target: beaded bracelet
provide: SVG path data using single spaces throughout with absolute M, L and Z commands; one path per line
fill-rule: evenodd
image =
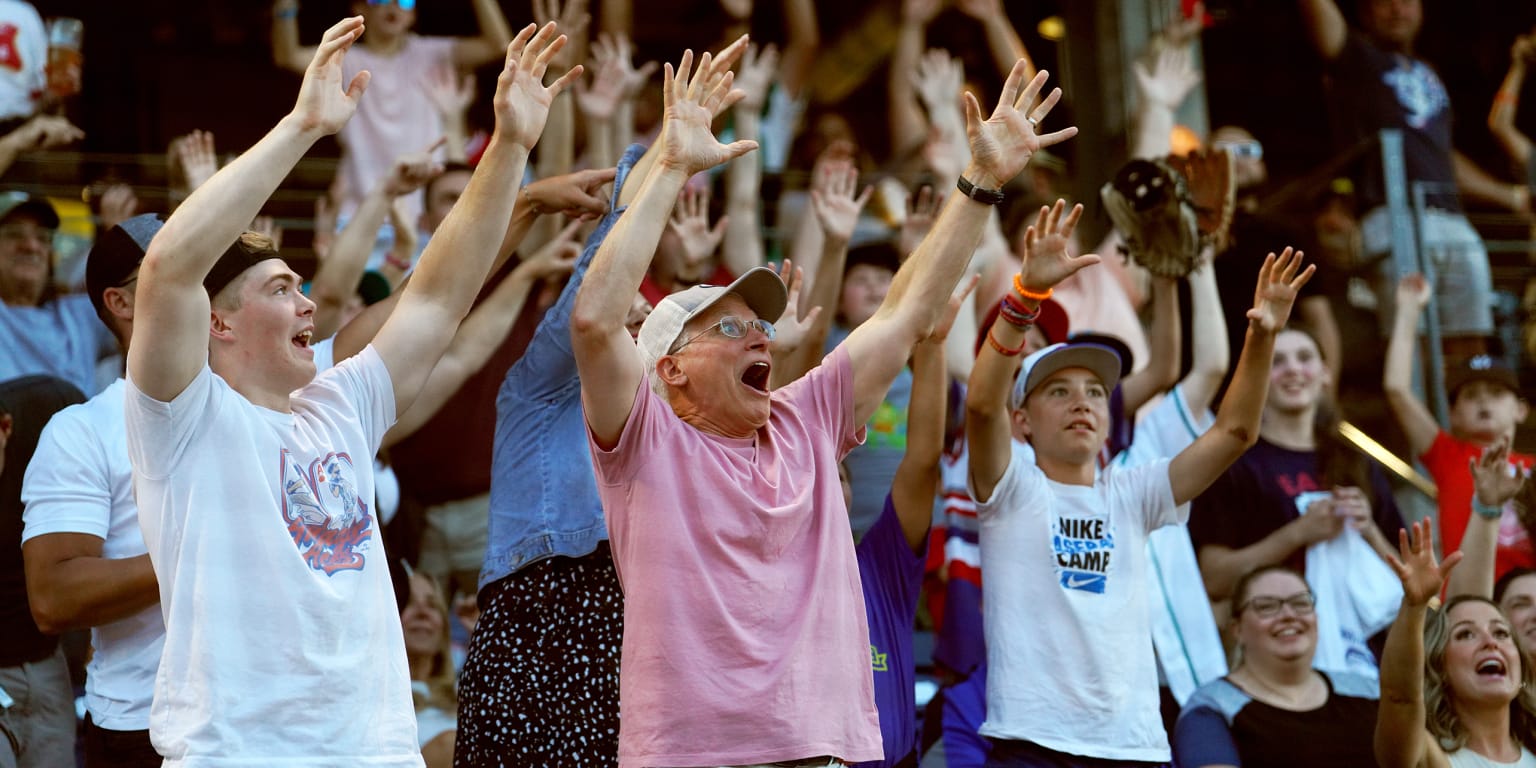
M 1017 273 L 1013 279 L 1013 286 L 1016 292 L 1023 298 L 1038 301 L 1044 301 L 1052 296 L 1053 290 L 1048 288 L 1044 293 L 1036 293 L 1028 290 L 1023 283 L 1021 273 Z
M 1498 519 L 1502 516 L 1503 510 L 1501 506 L 1493 506 L 1484 504 L 1474 495 L 1472 502 L 1472 510 L 1479 516 L 1485 519 L 1493 520 Z
M 987 335 L 987 339 L 992 348 L 1001 355 L 1007 357 L 1013 357 L 1019 355 L 1027 344 L 1027 340 L 1021 341 L 1018 347 L 1010 349 L 1004 346 L 996 340 L 993 332 L 989 331 Z
M 1024 328 L 1033 324 L 1040 314 L 1038 307 L 1032 310 L 1023 304 L 1022 300 L 1013 294 L 1007 294 L 999 307 L 999 316 L 1015 327 Z

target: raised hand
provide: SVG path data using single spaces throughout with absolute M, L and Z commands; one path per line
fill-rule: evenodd
M 452 66 L 445 65 L 434 68 L 422 81 L 422 90 L 442 118 L 449 121 L 462 120 L 469 107 L 473 104 L 475 96 L 475 78 L 473 74 L 466 74 L 462 78 L 458 77 Z
M 741 109 L 760 114 L 766 104 L 769 91 L 777 75 L 778 67 L 778 52 L 776 47 L 771 44 L 760 50 L 755 46 L 750 44 L 744 56 L 734 85 L 743 92 L 743 96 L 737 106 Z
M 1463 556 L 1460 551 L 1451 554 L 1442 562 L 1437 563 L 1432 546 L 1432 523 L 1426 519 L 1413 524 L 1411 537 L 1408 529 L 1399 530 L 1399 547 L 1401 557 L 1389 555 L 1388 562 L 1402 582 L 1405 603 L 1421 607 L 1438 595 L 1450 572 Z
M 898 244 L 903 258 L 913 253 L 926 237 L 936 221 L 943 204 L 944 197 L 936 193 L 930 184 L 922 184 L 915 194 L 909 196 L 906 214 L 899 231 Z
M 830 163 L 823 165 L 810 191 L 813 212 L 826 238 L 846 244 L 851 238 L 857 223 L 860 212 L 871 196 L 873 188 L 868 186 L 855 197 L 858 186 L 858 171 L 852 162 L 840 163 Z
M 336 133 L 353 115 L 371 77 L 367 70 L 357 73 L 349 82 L 343 82 L 342 62 L 347 51 L 363 32 L 363 18 L 355 15 L 339 22 L 326 31 L 312 61 L 307 67 L 292 114 L 302 130 L 327 135 Z
M 803 269 L 794 267 L 791 259 L 785 258 L 776 270 L 782 280 L 786 282 L 788 294 L 788 300 L 779 320 L 775 322 L 775 337 L 771 344 L 775 352 L 786 354 L 801 347 L 815 327 L 823 308 L 818 306 L 809 308 L 804 317 L 800 317 L 800 303 L 803 298 Z
M 967 130 L 971 151 L 971 166 L 966 173 L 972 183 L 986 189 L 1000 189 L 1022 171 L 1035 152 L 1075 136 L 1078 129 L 1071 127 L 1042 135 L 1037 133 L 1037 127 L 1048 115 L 1061 96 L 1061 90 L 1056 88 L 1026 116 L 1025 111 L 1032 105 L 1048 78 L 1048 73 L 1042 70 L 1020 89 L 1028 63 L 1022 59 L 1015 64 L 1004 85 L 998 102 L 990 117 L 983 119 L 981 108 L 974 95 L 967 91 L 964 96 Z
M 132 188 L 128 184 L 116 183 L 108 187 L 101 196 L 99 214 L 101 231 L 105 231 L 137 214 L 139 202 Z
M 566 45 L 567 37 L 559 35 L 557 25 L 551 21 L 540 29 L 531 24 L 520 31 L 509 46 L 504 68 L 498 79 L 493 105 L 496 118 L 496 136 L 530 149 L 535 145 L 543 131 L 550 106 L 556 96 L 577 79 L 584 70 L 580 64 L 572 67 L 547 87 L 543 85 L 543 79 L 551 61 Z
M 252 231 L 265 236 L 272 240 L 274 248 L 280 250 L 283 237 L 283 229 L 273 217 L 261 215 L 254 218 L 249 228 Z
M 739 100 L 743 95 L 741 91 L 732 89 L 733 75 L 729 70 L 720 71 L 719 63 L 744 53 L 746 40 L 744 36 L 724 51 L 718 60 L 706 52 L 689 80 L 694 57 L 691 50 L 685 52 L 675 73 L 670 63 L 664 65 L 664 113 L 662 130 L 657 142 L 661 149 L 657 162 L 663 167 L 679 170 L 689 176 L 727 162 L 757 148 L 757 141 L 741 140 L 723 146 L 710 130 L 713 117 Z
M 1196 2 L 1193 7 L 1188 17 L 1184 17 L 1175 6 L 1168 24 L 1155 35 L 1167 47 L 1187 47 L 1198 37 L 1204 25 L 1205 13 L 1205 7 L 1203 2 Z
M 943 117 L 962 121 L 957 98 L 964 88 L 964 72 L 963 63 L 943 49 L 929 49 L 918 62 L 916 68 L 912 73 L 911 84 L 930 115 L 930 122 L 938 122 Z
M 753 0 L 718 0 L 723 11 L 734 21 L 743 22 L 750 20 L 753 8 Z
M 622 69 L 623 98 L 632 99 L 651 77 L 660 66 L 656 61 L 650 61 L 637 68 L 632 64 L 633 52 L 633 45 L 629 37 L 621 33 L 615 36 L 603 35 L 598 41 L 596 49 L 600 58 L 607 57 L 619 63 Z
M 1261 330 L 1268 333 L 1275 333 L 1285 326 L 1292 307 L 1301 287 L 1307 283 L 1315 271 L 1315 265 L 1309 265 L 1302 271 L 1303 252 L 1287 247 L 1278 257 L 1273 253 L 1268 254 L 1261 269 L 1256 288 L 1254 305 L 1246 314 L 1247 318 Z
M 932 344 L 940 344 L 945 341 L 965 300 L 972 292 L 980 281 L 981 274 L 973 274 L 953 293 L 949 300 L 943 315 L 930 333 L 923 341 Z
M 1079 204 L 1063 217 L 1065 202 L 1059 199 L 1053 206 L 1041 208 L 1036 221 L 1026 229 L 1023 245 L 1022 279 L 1026 288 L 1032 293 L 1044 293 L 1082 268 L 1099 263 L 1100 257 L 1093 254 L 1074 256 L 1070 253 L 1070 239 L 1084 207 Z
M 712 229 L 708 223 L 709 195 L 708 191 L 698 192 L 690 188 L 685 190 L 676 203 L 668 227 L 679 239 L 682 245 L 685 261 L 691 266 L 711 258 L 719 247 L 724 235 L 728 217 L 722 216 Z
M 984 22 L 990 21 L 1002 15 L 1003 11 L 1000 0 L 956 0 L 956 7 L 964 14 L 976 20 Z
M 1424 276 L 1418 273 L 1410 273 L 1403 276 L 1399 281 L 1396 291 L 1396 300 L 1399 311 L 1410 309 L 1416 314 L 1422 311 L 1429 303 L 1432 293 L 1430 285 Z
M 1529 470 L 1515 467 L 1509 463 L 1510 446 L 1508 437 L 1501 437 L 1496 443 L 1485 448 L 1477 459 L 1468 460 L 1474 480 L 1477 501 L 1487 506 L 1501 507 L 1517 495 L 1528 478 Z
M 83 131 L 74 125 L 66 117 L 50 115 L 38 115 L 28 120 L 5 138 L 21 151 L 45 150 L 71 143 L 84 137 Z
M 171 152 L 180 166 L 184 177 L 184 183 L 188 192 L 197 189 L 218 171 L 219 165 L 215 150 L 213 133 L 209 131 L 195 130 L 185 136 L 172 140 Z
M 581 220 L 571 222 L 565 227 L 551 240 L 521 262 L 517 269 L 522 270 L 533 280 L 545 280 L 569 274 L 573 270 L 575 263 L 581 252 L 581 244 L 578 237 Z
M 443 172 L 443 165 L 434 159 L 433 153 L 446 142 L 446 138 L 440 138 L 424 151 L 403 155 L 396 158 L 384 183 L 384 193 L 392 198 L 412 193 Z
M 589 0 L 568 0 L 562 8 L 559 0 L 533 0 L 533 13 L 536 24 L 543 26 L 553 22 L 572 45 L 557 52 L 549 64 L 557 70 L 571 68 L 576 62 L 571 58 L 580 54 L 584 48 L 585 34 L 590 23 Z
M 329 256 L 330 250 L 336 238 L 337 220 L 337 212 L 328 194 L 321 194 L 315 198 L 313 220 L 313 236 L 311 248 L 315 253 L 317 258 L 322 261 Z
M 942 0 L 903 0 L 902 7 L 902 18 L 904 22 L 921 26 L 926 26 L 937 16 L 942 9 Z
M 1139 60 L 1132 65 L 1137 84 L 1143 98 L 1171 110 L 1176 110 L 1201 80 L 1202 76 L 1194 66 L 1192 52 L 1187 46 L 1165 48 L 1153 56 L 1150 69 L 1145 61 Z
M 628 61 L 620 59 L 612 46 L 605 46 L 601 40 L 593 50 L 591 85 L 587 85 L 585 80 L 577 80 L 576 85 L 576 105 L 589 120 L 606 121 L 613 117 L 625 97 L 626 72 L 629 68 Z
M 520 204 L 529 204 L 535 213 L 542 215 L 557 213 L 585 220 L 601 216 L 608 211 L 608 200 L 598 193 L 602 187 L 615 180 L 616 168 L 585 170 L 535 181 L 524 186 L 520 196 Z

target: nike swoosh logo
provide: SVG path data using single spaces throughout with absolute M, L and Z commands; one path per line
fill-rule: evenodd
M 1078 588 L 1103 578 L 1102 576 L 1096 576 L 1080 577 L 1074 574 L 1068 576 L 1066 588 Z

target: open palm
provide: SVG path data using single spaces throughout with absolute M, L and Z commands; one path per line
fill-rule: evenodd
M 1308 265 L 1305 269 L 1301 269 L 1304 253 L 1288 247 L 1277 257 L 1274 253 L 1268 254 L 1261 269 L 1256 287 L 1254 306 L 1245 315 L 1263 330 L 1272 333 L 1277 332 L 1285 326 L 1296 298 L 1301 288 L 1308 282 L 1315 271 L 1315 265 Z
M 712 55 L 706 52 L 700 59 L 698 68 L 689 79 L 694 56 L 690 49 L 684 55 L 675 73 L 670 63 L 664 65 L 664 112 L 662 133 L 658 140 L 662 150 L 658 162 L 667 167 L 681 170 L 689 176 L 727 162 L 757 148 L 757 141 L 744 140 L 725 145 L 718 141 L 711 128 L 712 117 L 742 98 L 742 91 L 732 89 L 733 75 L 729 70 L 721 73 L 711 67 Z
M 1035 100 L 1048 78 L 1048 73 L 1042 70 L 1027 85 L 1022 82 L 1027 65 L 1022 58 L 1009 74 L 997 104 L 990 117 L 983 119 L 980 106 L 975 97 L 968 90 L 964 96 L 968 138 L 970 142 L 972 163 L 979 178 L 972 178 L 971 182 L 990 189 L 998 189 L 1020 173 L 1036 151 L 1073 137 L 1078 130 L 1073 126 L 1047 134 L 1037 134 L 1036 127 L 1050 112 L 1061 96 L 1060 88 L 1056 88 L 1026 116 L 1026 111 Z
M 579 78 L 584 69 L 579 65 L 573 67 L 547 87 L 543 85 L 543 79 L 551 61 L 567 43 L 566 36 L 560 35 L 556 23 L 550 22 L 541 28 L 530 25 L 521 30 L 509 46 L 504 69 L 499 76 L 493 104 L 498 135 L 529 149 L 535 145 L 543 131 L 550 107 L 555 97 Z
M 1099 263 L 1099 256 L 1092 254 L 1073 256 L 1070 252 L 1070 239 L 1084 207 L 1079 204 L 1063 217 L 1065 202 L 1059 199 L 1054 206 L 1041 208 L 1035 223 L 1026 229 L 1024 240 L 1024 261 L 1020 273 L 1025 287 L 1032 292 L 1043 293 L 1084 267 Z
M 1428 519 L 1412 524 L 1412 536 L 1407 528 L 1399 531 L 1400 556 L 1389 556 L 1389 564 L 1397 574 L 1402 584 L 1405 600 L 1412 605 L 1423 605 L 1438 595 L 1450 572 L 1463 556 L 1459 551 L 1446 557 L 1444 562 L 1437 563 L 1433 548 L 1431 535 L 1432 525 Z

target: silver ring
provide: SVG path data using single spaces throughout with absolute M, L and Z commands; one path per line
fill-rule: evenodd
M 1032 117 L 1026 117 L 1027 122 L 1029 123 L 1034 127 L 1038 127 L 1039 123 L 1039 119 Z

